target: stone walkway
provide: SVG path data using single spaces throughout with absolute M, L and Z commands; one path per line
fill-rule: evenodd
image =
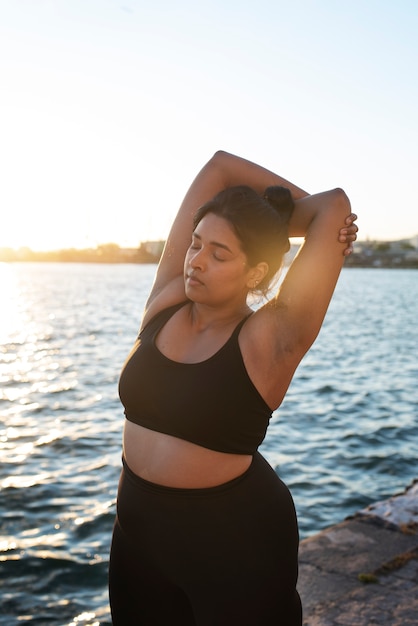
M 343 522 L 301 542 L 300 557 L 299 591 L 304 609 L 304 626 L 418 626 L 418 480 L 402 494 L 370 506 Z

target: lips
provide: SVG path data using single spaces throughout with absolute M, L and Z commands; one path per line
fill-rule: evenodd
M 195 274 L 192 273 L 187 275 L 187 282 L 189 286 L 199 286 L 203 285 L 203 282 L 197 278 Z

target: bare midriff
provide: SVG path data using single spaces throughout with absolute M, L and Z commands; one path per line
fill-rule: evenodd
M 125 459 L 130 469 L 136 474 L 147 481 L 164 486 L 178 488 L 205 488 L 217 486 L 238 477 L 246 471 L 252 462 L 252 455 L 233 454 L 214 451 L 170 435 L 153 431 L 126 420 L 124 430 L 123 446 Z

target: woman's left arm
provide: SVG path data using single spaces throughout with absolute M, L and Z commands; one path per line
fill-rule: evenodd
M 285 319 L 286 333 L 286 351 L 293 352 L 299 360 L 310 347 L 319 332 L 346 256 L 351 252 L 353 242 L 356 238 L 357 227 L 354 223 L 356 216 L 352 214 L 349 200 L 343 190 L 335 189 L 329 191 L 309 196 L 296 201 L 295 208 L 291 221 L 289 231 L 306 238 L 289 269 L 277 295 L 266 308 L 275 309 L 277 305 Z

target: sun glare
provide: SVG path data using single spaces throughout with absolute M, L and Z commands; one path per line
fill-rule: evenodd
M 1 296 L 0 319 L 0 347 L 9 342 L 16 332 L 19 326 L 18 295 L 18 286 L 15 271 L 11 265 L 4 263 L 0 263 L 0 292 Z

